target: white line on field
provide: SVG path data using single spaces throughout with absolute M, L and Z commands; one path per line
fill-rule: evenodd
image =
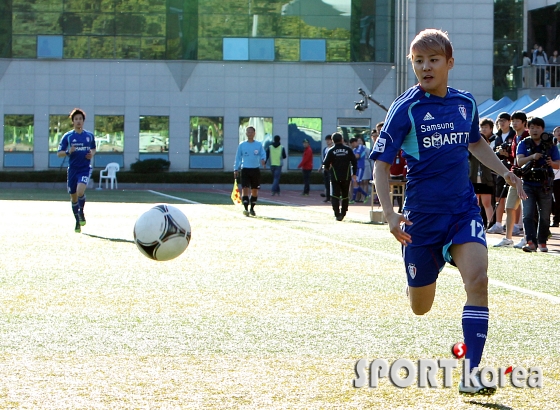
M 560 304 L 560 298 L 546 293 L 535 291 L 506 283 L 495 279 L 489 279 L 489 283 L 494 286 L 518 292 L 524 294 L 547 300 L 555 304 Z M 280 229 L 292 232 L 297 232 L 322 241 L 332 243 L 338 246 L 342 245 L 341 241 L 328 238 L 318 235 L 302 232 L 286 226 L 272 224 L 272 223 L 260 220 L 260 223 L 271 226 L 276 229 Z M 352 248 L 358 250 L 379 255 L 394 261 L 403 261 L 400 256 L 389 254 L 364 247 L 352 244 Z M 202 203 L 166 194 L 152 190 L 148 190 L 148 192 L 165 197 L 185 202 L 190 204 L 203 205 Z M 446 273 L 455 272 L 448 268 L 443 268 Z M 220 209 L 221 212 L 233 214 L 233 212 Z M 236 212 L 235 216 L 239 216 Z

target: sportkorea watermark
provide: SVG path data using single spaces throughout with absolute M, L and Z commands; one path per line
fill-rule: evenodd
M 459 368 L 459 360 L 465 355 L 466 347 L 463 343 L 456 343 L 452 348 L 452 352 L 455 358 L 433 359 L 421 359 L 414 361 L 404 358 L 397 359 L 391 363 L 385 359 L 376 359 L 370 362 L 366 358 L 358 360 L 355 366 L 356 377 L 353 381 L 353 387 L 358 388 L 366 386 L 373 388 L 379 387 L 380 379 L 387 378 L 395 387 L 406 388 L 416 384 L 418 388 L 439 388 L 437 377 L 438 373 L 442 374 L 443 388 L 453 388 L 453 370 Z M 543 375 L 542 368 L 537 366 L 526 368 L 519 366 L 474 368 L 470 370 L 470 361 L 466 358 L 463 362 L 463 366 L 461 379 L 466 387 L 502 388 L 509 384 L 517 388 L 543 388 Z

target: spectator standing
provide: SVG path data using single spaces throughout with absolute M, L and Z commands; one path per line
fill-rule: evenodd
M 532 64 L 537 66 L 537 70 L 536 77 L 537 86 L 542 86 L 543 88 L 546 84 L 546 71 L 545 67 L 548 63 L 548 57 L 546 53 L 539 44 L 537 51 L 534 51 Z
M 551 87 L 556 87 L 560 85 L 560 58 L 558 54 L 558 50 L 554 50 L 549 60 L 550 68 L 549 66 L 550 72 L 550 79 Z
M 310 191 L 310 176 L 313 169 L 313 155 L 312 150 L 307 139 L 303 139 L 303 147 L 304 149 L 302 159 L 298 167 L 298 168 L 302 169 L 304 185 L 304 189 L 302 195 L 308 196 Z
M 322 164 L 318 171 L 323 173 L 323 180 L 325 188 L 324 193 L 320 195 L 326 199 L 322 202 L 331 202 L 331 191 L 330 176 L 330 172 L 327 168 L 326 170 Z M 333 145 L 332 139 L 332 135 L 330 134 L 325 137 L 325 142 L 326 146 L 323 149 L 322 161 L 324 161 L 326 157 L 328 151 Z
M 366 150 L 364 145 L 359 143 L 357 138 L 350 138 L 350 146 L 352 149 L 357 161 L 357 170 L 356 175 L 357 177 L 353 184 L 352 199 L 348 202 L 353 205 L 356 201 L 357 194 L 360 193 L 364 198 L 364 202 L 366 201 L 368 196 L 367 192 L 363 190 L 360 184 L 364 177 L 365 170 Z
M 548 238 L 552 200 L 552 192 L 551 185 L 553 173 L 552 169 L 560 169 L 560 154 L 557 148 L 553 145 L 550 135 L 548 140 L 542 138 L 546 124 L 543 119 L 536 117 L 529 121 L 529 130 L 530 136 L 522 140 L 517 147 L 517 160 L 520 168 L 531 162 L 532 170 L 523 176 L 523 188 L 528 197 L 523 200 L 523 222 L 527 243 L 522 249 L 527 252 L 534 252 L 538 250 L 543 253 L 548 251 L 546 244 Z M 538 224 L 536 227 L 534 216 L 538 212 Z
M 481 203 L 484 210 L 484 216 L 483 220 L 487 224 L 491 223 L 493 213 L 492 195 L 495 189 L 494 177 L 491 170 L 480 162 L 474 155 L 469 154 L 470 172 L 470 179 L 479 203 Z M 490 139 L 493 134 L 494 123 L 491 119 L 485 118 L 480 121 L 480 133 L 486 143 L 490 144 Z
M 553 197 L 554 201 L 553 206 L 553 211 L 554 217 L 550 227 L 560 227 L 560 169 L 555 169 L 554 172 L 555 174 L 553 184 Z M 555 140 L 555 144 L 556 148 L 560 151 L 560 126 L 554 128 L 553 133 Z
M 270 167 L 272 175 L 273 181 L 271 190 L 272 192 L 272 196 L 276 195 L 280 195 L 280 179 L 283 165 L 283 161 L 287 156 L 284 147 L 280 143 L 281 138 L 279 135 L 275 135 L 273 140 L 274 142 L 267 148 L 266 153 L 267 161 L 270 161 Z
M 511 154 L 511 147 L 516 133 L 511 127 L 511 118 L 510 114 L 506 112 L 501 112 L 496 120 L 499 128 L 496 134 L 495 143 L 495 148 L 496 154 L 506 168 L 511 169 L 513 162 L 513 157 Z M 505 208 L 505 201 L 508 191 L 506 182 L 502 176 L 498 175 L 496 178 L 495 192 L 496 200 L 495 224 L 488 230 L 488 233 L 501 233 L 505 232 L 505 228 L 502 224 L 503 216 Z

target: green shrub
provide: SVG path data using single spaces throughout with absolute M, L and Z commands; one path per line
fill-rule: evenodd
M 135 173 L 150 174 L 163 172 L 168 170 L 170 166 L 170 162 L 160 158 L 152 159 L 140 160 L 130 165 L 131 171 Z

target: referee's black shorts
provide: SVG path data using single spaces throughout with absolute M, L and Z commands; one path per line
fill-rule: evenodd
M 249 187 L 252 189 L 260 189 L 260 185 L 261 175 L 259 168 L 241 168 L 241 183 L 242 187 Z

